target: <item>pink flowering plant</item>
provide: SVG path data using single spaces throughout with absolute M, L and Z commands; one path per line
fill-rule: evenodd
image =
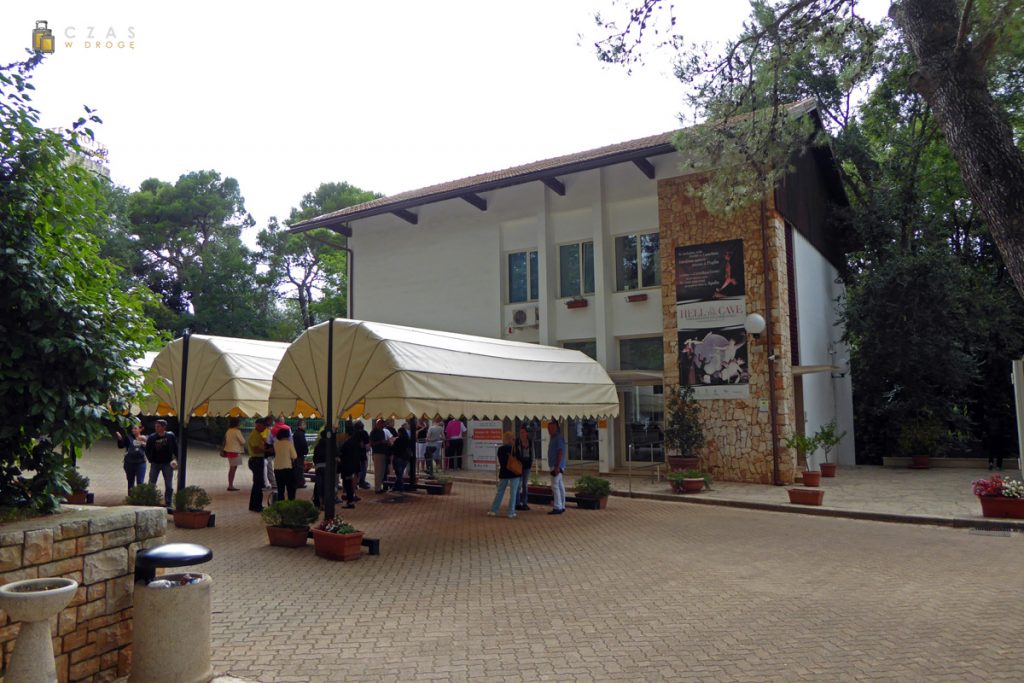
M 330 533 L 343 534 L 353 533 L 358 531 L 356 528 L 339 517 L 333 517 L 323 521 L 316 527 L 318 530 Z
M 988 479 L 979 479 L 972 482 L 972 490 L 975 495 L 990 497 L 1024 498 L 1024 482 L 1010 479 L 1005 480 L 999 475 L 995 475 Z

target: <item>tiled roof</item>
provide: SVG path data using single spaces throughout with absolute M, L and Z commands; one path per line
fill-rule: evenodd
M 499 170 L 438 184 L 377 199 L 300 222 L 291 227 L 292 232 L 300 232 L 320 227 L 336 226 L 358 219 L 401 210 L 471 194 L 493 190 L 557 176 L 673 152 L 672 140 L 676 130 L 663 133 Z M 815 108 L 816 103 L 812 98 L 792 104 L 788 108 L 791 113 L 802 114 Z

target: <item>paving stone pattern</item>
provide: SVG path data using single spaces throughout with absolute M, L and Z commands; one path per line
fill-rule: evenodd
M 203 542 L 214 550 L 214 560 L 201 568 L 214 577 L 213 653 L 217 671 L 266 682 L 403 681 L 967 681 L 1024 680 L 1024 661 L 1019 656 L 1020 606 L 1024 600 L 1024 535 L 875 522 L 615 498 L 606 511 L 570 510 L 558 517 L 539 507 L 512 520 L 485 516 L 494 489 L 484 484 L 456 483 L 453 497 L 409 496 L 409 503 L 385 504 L 370 493 L 346 518 L 382 542 L 381 555 L 343 564 L 315 558 L 313 549 L 270 548 L 259 516 L 247 511 L 249 472 L 239 471 L 239 492 L 226 493 L 225 463 L 209 450 L 194 449 L 189 463 L 190 481 L 208 488 L 218 527 L 197 531 L 168 529 L 168 540 Z M 118 502 L 124 486 L 118 453 L 100 446 L 82 461 L 100 504 Z

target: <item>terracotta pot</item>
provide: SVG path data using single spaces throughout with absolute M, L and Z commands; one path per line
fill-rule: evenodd
M 804 486 L 813 487 L 819 486 L 822 473 L 817 471 L 803 471 L 802 474 Z
M 73 492 L 66 497 L 66 502 L 70 504 L 88 504 L 88 493 L 85 491 L 77 491 Z
M 823 463 L 819 465 L 821 476 L 824 477 L 832 478 L 836 476 L 837 465 L 833 463 Z
M 794 504 L 811 505 L 821 505 L 824 497 L 824 491 L 820 489 L 812 490 L 805 488 L 791 488 L 787 490 L 789 495 L 790 503 Z
M 911 461 L 910 468 L 915 469 L 929 469 L 930 463 L 930 456 L 926 454 L 924 455 L 911 455 Z
M 307 543 L 309 527 L 300 527 L 266 526 L 269 544 L 273 546 L 286 547 L 304 547 Z
M 347 534 L 340 534 L 327 532 L 312 528 L 316 555 L 327 559 L 343 561 L 357 560 L 362 557 L 362 540 L 365 532 L 359 531 Z
M 173 511 L 173 517 L 174 525 L 178 528 L 188 528 L 193 529 L 206 528 L 209 523 L 209 519 L 211 512 L 206 510 L 197 512 L 179 511 Z
M 668 463 L 672 471 L 683 471 L 691 469 L 700 469 L 700 461 L 698 457 L 667 456 Z
M 429 495 L 450 495 L 453 487 L 453 482 L 451 481 L 442 482 L 429 479 L 423 482 Z
M 1009 498 L 1001 496 L 978 496 L 982 509 L 982 513 L 983 517 L 1024 519 L 1024 499 Z
M 604 496 L 598 498 L 576 495 L 577 507 L 581 509 L 586 509 L 595 510 L 606 509 L 608 497 Z

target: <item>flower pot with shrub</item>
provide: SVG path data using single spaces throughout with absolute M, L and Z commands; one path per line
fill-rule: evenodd
M 428 477 L 424 482 L 428 494 L 433 495 L 448 495 L 452 492 L 453 481 L 452 477 L 439 471 L 435 471 L 433 475 Z
M 71 492 L 66 496 L 66 502 L 73 504 L 85 504 L 89 502 L 88 488 L 91 480 L 76 468 L 71 468 L 65 474 L 65 478 L 69 487 Z
M 576 495 L 578 507 L 584 509 L 605 509 L 607 505 L 607 500 L 611 490 L 611 484 L 609 480 L 588 475 L 577 478 L 574 488 Z
M 813 469 L 811 456 L 818 446 L 817 435 L 810 437 L 798 432 L 794 432 L 784 438 L 784 443 L 788 448 L 792 448 L 796 450 L 798 455 L 798 460 L 802 458 L 805 462 L 805 468 L 802 472 L 803 482 L 804 486 L 816 486 L 820 485 L 821 472 Z
M 705 443 L 705 437 L 701 421 L 702 408 L 696 399 L 693 386 L 675 387 L 669 392 L 667 403 L 667 413 L 663 437 L 668 463 L 673 471 L 700 468 L 698 453 Z
M 301 547 L 306 545 L 309 533 L 309 526 L 319 518 L 319 510 L 308 500 L 280 500 L 264 508 L 261 514 L 262 519 L 267 523 L 268 538 L 270 545 L 285 547 Z
M 846 435 L 845 430 L 841 433 L 838 432 L 836 420 L 833 420 L 820 427 L 814 437 L 822 451 L 823 457 L 823 461 L 819 467 L 823 477 L 835 477 L 836 471 L 836 464 L 830 462 L 829 457 L 831 453 L 839 444 Z
M 174 499 L 174 505 L 173 520 L 176 527 L 193 529 L 206 528 L 209 524 L 210 511 L 204 509 L 210 504 L 211 499 L 205 490 L 198 486 L 188 486 L 176 492 Z
M 553 492 L 550 485 L 545 485 L 541 483 L 540 475 L 537 467 L 531 468 L 531 474 L 527 490 L 527 498 L 528 502 L 543 505 L 551 504 L 553 500 Z
M 364 533 L 346 522 L 339 517 L 335 517 L 323 521 L 312 530 L 316 555 L 327 559 L 343 561 L 356 560 L 362 558 L 362 541 Z
M 155 485 L 146 483 L 134 486 L 125 499 L 125 505 L 153 507 L 164 507 L 164 501 L 163 494 L 159 491 Z
M 920 415 L 907 420 L 901 425 L 897 443 L 900 453 L 911 458 L 910 467 L 914 469 L 929 469 L 931 455 L 935 453 L 944 431 L 939 420 L 929 415 Z
M 667 477 L 674 493 L 694 493 L 699 492 L 706 488 L 710 491 L 712 480 L 710 474 L 703 473 L 699 470 L 693 469 L 671 472 Z
M 982 508 L 983 517 L 1024 519 L 1024 482 L 1018 480 L 1004 479 L 997 474 L 989 479 L 980 479 L 972 482 L 972 491 L 978 498 Z

